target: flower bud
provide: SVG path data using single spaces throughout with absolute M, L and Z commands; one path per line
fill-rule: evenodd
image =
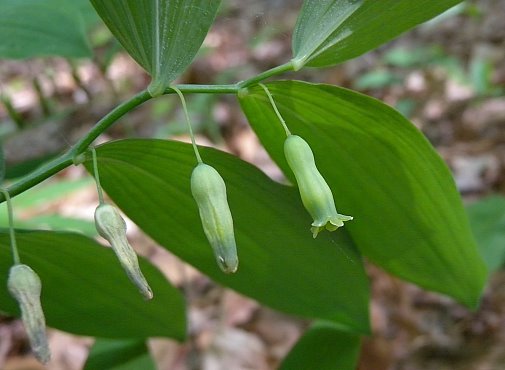
M 191 188 L 192 194 L 198 206 L 203 228 L 206 236 L 213 249 L 217 263 L 223 272 L 228 273 L 235 273 L 238 267 L 238 260 L 233 225 L 233 221 L 227 200 L 226 187 L 222 178 L 214 168 L 201 162 L 192 172 L 191 181 Z
M 50 359 L 50 353 L 46 333 L 46 327 L 45 320 L 40 301 L 41 289 L 41 282 L 38 276 L 29 266 L 22 264 L 17 264 L 10 268 L 8 280 L 8 289 L 10 293 L 17 301 L 20 307 L 23 323 L 25 327 L 32 350 L 36 358 L 45 365 Z
M 295 135 L 290 135 L 285 141 L 284 146 L 284 150 L 287 161 L 296 178 L 303 205 L 312 217 L 314 221 L 311 228 L 314 238 L 325 228 L 330 231 L 334 231 L 339 227 L 344 225 L 343 221 L 348 221 L 353 219 L 353 217 L 339 214 L 336 209 L 332 193 L 328 185 L 318 170 L 316 166 L 312 150 L 306 141 L 300 137 Z
M 98 233 L 109 242 L 119 261 L 129 278 L 137 287 L 145 299 L 151 299 L 153 295 L 152 291 L 147 282 L 140 269 L 137 256 L 134 250 L 128 242 L 126 235 L 126 224 L 116 208 L 108 204 L 100 204 L 95 211 L 95 223 Z

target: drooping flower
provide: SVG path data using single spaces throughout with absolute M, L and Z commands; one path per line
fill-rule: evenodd
M 285 141 L 284 146 L 285 156 L 289 165 L 295 176 L 298 186 L 303 205 L 312 217 L 313 221 L 311 229 L 314 238 L 325 228 L 330 231 L 334 231 L 338 228 L 344 225 L 344 221 L 348 221 L 353 219 L 353 217 L 340 214 L 337 212 L 331 190 L 325 180 L 317 169 L 312 151 L 310 147 L 306 141 L 297 135 L 289 135 Z
M 192 172 L 191 179 L 191 189 L 193 197 L 197 203 L 204 232 L 213 249 L 217 264 L 224 273 L 233 273 L 237 271 L 238 265 L 237 249 L 234 235 L 233 220 L 227 199 L 226 188 L 224 181 L 217 171 L 212 167 L 203 163 L 199 163 Z
M 50 352 L 47 339 L 45 319 L 40 300 L 41 290 L 41 281 L 37 274 L 28 266 L 24 264 L 16 264 L 10 268 L 8 280 L 8 289 L 10 293 L 16 300 L 20 307 L 23 323 L 25 327 L 32 350 L 35 356 L 41 363 L 46 364 L 50 359 Z
M 137 256 L 134 250 L 129 243 L 126 236 L 126 223 L 114 206 L 108 204 L 102 203 L 95 209 L 95 223 L 98 233 L 109 242 L 121 265 L 129 278 L 137 287 L 145 299 L 153 299 L 153 293 L 150 287 L 140 269 Z

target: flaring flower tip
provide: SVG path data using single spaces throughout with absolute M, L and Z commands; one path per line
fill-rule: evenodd
M 325 180 L 317 169 L 312 151 L 310 147 L 306 141 L 297 135 L 291 135 L 285 140 L 284 147 L 285 156 L 289 166 L 295 175 L 303 205 L 313 218 L 311 230 L 314 238 L 323 230 L 334 231 L 343 226 L 345 221 L 351 221 L 353 217 L 340 214 L 337 212 L 331 190 Z

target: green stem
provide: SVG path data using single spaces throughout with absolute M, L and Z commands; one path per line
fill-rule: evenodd
M 8 191 L 4 189 L 0 189 L 0 191 L 6 199 L 8 214 L 9 229 L 10 235 L 11 247 L 14 264 L 20 264 L 20 259 L 18 251 L 14 228 L 14 220 L 12 204 Z
M 184 96 L 180 90 L 176 87 L 172 87 L 172 89 L 176 92 L 179 97 L 181 101 L 187 124 L 192 144 L 198 163 L 203 163 L 198 148 L 196 144 L 194 135 L 186 104 L 186 102 Z
M 273 76 L 281 74 L 285 72 L 292 71 L 295 69 L 291 61 L 261 73 L 249 79 L 240 82 L 236 85 L 240 88 L 244 88 L 262 81 Z
M 106 115 L 79 141 L 70 149 L 70 151 L 74 157 L 86 151 L 89 146 L 96 138 L 116 122 L 120 118 L 127 113 L 143 103 L 151 99 L 151 97 L 148 91 L 144 90 L 118 106 L 111 111 Z
M 278 109 L 276 104 L 273 99 L 273 97 L 268 89 L 264 84 L 260 83 L 259 86 L 261 86 L 265 92 L 273 108 L 283 127 L 285 131 L 287 136 L 288 136 L 292 135 L 286 124 Z
M 66 152 L 39 168 L 28 174 L 6 189 L 11 197 L 13 197 L 29 189 L 62 170 L 70 166 L 78 156 L 86 151 L 96 138 L 116 122 L 121 117 L 138 106 L 152 98 L 148 91 L 144 90 L 116 107 L 101 119 L 96 124 L 90 131 Z M 293 70 L 293 66 L 291 62 L 279 66 L 271 69 L 251 78 L 235 84 L 221 85 L 207 85 L 181 84 L 174 87 L 182 93 L 230 94 L 237 94 L 241 89 L 259 82 L 270 77 L 280 74 L 284 72 Z M 173 87 L 165 89 L 164 94 L 169 94 L 176 93 Z M 7 198 L 0 192 L 0 204 Z
M 164 94 L 170 94 L 175 93 L 174 87 L 175 87 L 184 93 L 194 93 L 217 94 L 237 94 L 240 88 L 237 84 L 232 84 L 210 85 L 188 84 L 180 84 L 178 85 L 173 85 L 172 87 L 168 87 L 164 92 Z
M 7 188 L 7 190 L 12 198 L 13 197 L 33 187 L 48 178 L 66 168 L 73 163 L 73 156 L 68 151 L 60 156 L 45 164 L 38 168 Z M 0 203 L 6 200 L 5 195 L 1 194 Z
M 104 200 L 103 192 L 100 181 L 98 167 L 97 160 L 96 151 L 95 147 L 91 149 L 92 152 L 93 166 L 95 181 L 98 195 L 99 199 L 99 204 L 101 205 L 105 203 Z

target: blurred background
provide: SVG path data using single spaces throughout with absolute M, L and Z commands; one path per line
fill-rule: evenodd
M 367 266 L 373 292 L 371 311 L 373 335 L 364 339 L 359 370 L 428 370 L 432 369 L 499 370 L 505 365 L 505 169 L 505 0 L 473 0 L 464 2 L 438 17 L 374 51 L 336 67 L 288 74 L 282 77 L 339 85 L 371 95 L 394 107 L 420 128 L 448 164 L 464 200 L 482 256 L 493 269 L 480 310 L 472 313 L 444 296 L 428 292 L 392 277 L 372 265 Z M 149 78 L 122 49 L 98 18 L 87 1 L 82 1 L 82 15 L 94 57 L 84 59 L 50 57 L 0 61 L 0 135 L 7 164 L 7 180 L 16 179 L 69 147 L 116 105 L 147 86 Z M 182 345 L 168 340 L 151 340 L 150 347 L 161 369 L 274 369 L 310 323 L 271 310 L 230 290 L 224 289 L 156 245 L 130 222 L 128 232 L 133 245 L 163 271 L 174 284 L 185 289 L 189 310 L 191 340 Z M 177 82 L 199 84 L 234 83 L 286 62 L 291 58 L 291 35 L 302 0 L 224 0 L 218 16 L 194 62 Z M 80 167 L 72 167 L 14 199 L 16 227 L 78 231 L 93 237 L 97 236 L 92 219 L 97 197 L 93 179 Z M 282 180 L 280 172 L 270 160 L 247 123 L 233 95 L 187 95 L 189 112 L 200 144 L 214 146 L 252 162 L 276 180 Z M 123 118 L 98 140 L 103 141 L 127 137 L 150 137 L 189 140 L 179 101 L 175 96 L 164 96 L 144 104 Z M 0 315 L 0 368 L 6 370 L 43 368 L 31 357 L 21 321 Z M 51 330 L 49 334 L 53 357 L 49 369 L 81 369 L 93 340 Z M 0 210 L 0 226 L 7 225 L 6 209 L 3 204 Z

